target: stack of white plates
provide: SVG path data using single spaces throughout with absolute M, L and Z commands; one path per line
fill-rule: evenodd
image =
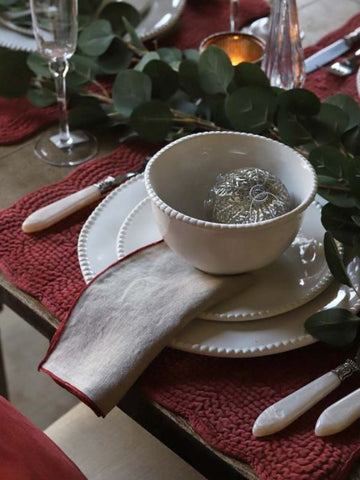
M 200 315 L 195 319 L 172 341 L 171 346 L 178 349 L 200 354 L 224 357 L 247 357 L 260 356 L 283 352 L 311 344 L 316 340 L 304 331 L 304 321 L 312 314 L 325 308 L 340 307 L 355 312 L 360 308 L 360 301 L 351 289 L 334 281 L 327 267 L 322 244 L 324 232 L 320 219 L 321 207 L 314 202 L 306 212 L 302 228 L 295 240 L 285 253 L 272 265 L 250 274 L 249 287 L 237 296 Z M 146 193 L 143 176 L 139 175 L 116 189 L 97 207 L 84 226 L 79 237 L 78 251 L 80 264 L 85 281 L 89 282 L 92 278 L 117 260 L 141 247 L 155 242 L 161 239 L 151 213 L 151 205 Z M 359 264 L 355 261 L 349 265 L 349 273 L 358 285 Z

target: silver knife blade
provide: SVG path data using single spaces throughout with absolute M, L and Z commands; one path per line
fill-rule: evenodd
M 305 64 L 306 74 L 310 73 L 337 58 L 347 52 L 356 42 L 360 41 L 360 27 L 355 30 L 343 38 L 331 44 L 309 57 L 305 60 Z

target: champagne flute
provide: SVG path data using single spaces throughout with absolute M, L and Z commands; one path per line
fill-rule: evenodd
M 35 146 L 35 152 L 40 159 L 53 165 L 62 166 L 72 166 L 85 162 L 94 156 L 97 151 L 97 140 L 91 135 L 81 131 L 71 132 L 69 128 L 66 99 L 66 77 L 69 67 L 68 60 L 74 53 L 76 49 L 77 35 L 77 0 L 30 0 L 30 4 L 33 27 L 39 53 L 48 61 L 50 70 L 54 78 L 59 112 L 59 128 L 53 128 L 41 135 Z

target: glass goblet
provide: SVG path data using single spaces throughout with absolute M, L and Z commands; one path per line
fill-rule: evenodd
M 54 78 L 59 114 L 59 128 L 51 129 L 40 136 L 35 146 L 35 152 L 40 159 L 53 165 L 62 166 L 73 166 L 84 162 L 92 158 L 97 153 L 97 140 L 91 135 L 81 131 L 71 132 L 69 128 L 66 98 L 66 75 L 69 68 L 68 59 L 75 53 L 77 40 L 77 0 L 30 0 L 30 4 L 34 34 L 36 39 L 38 51 L 48 61 L 50 70 Z

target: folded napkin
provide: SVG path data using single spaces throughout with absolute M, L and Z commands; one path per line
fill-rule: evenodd
M 206 274 L 192 267 L 170 250 L 161 242 L 138 251 L 115 264 L 94 280 L 82 293 L 76 302 L 68 318 L 59 329 L 40 368 L 90 406 L 99 415 L 105 415 L 114 407 L 150 363 L 169 342 L 173 336 L 200 312 L 205 310 L 249 285 L 249 275 L 215 276 Z

